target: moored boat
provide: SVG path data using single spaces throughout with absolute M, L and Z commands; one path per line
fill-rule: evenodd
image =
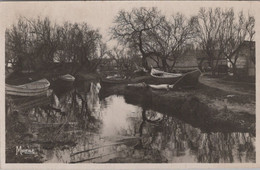
M 136 83 L 128 84 L 127 85 L 126 87 L 131 88 L 131 87 L 136 88 L 141 88 L 139 87 L 143 88 L 149 86 L 144 82 L 140 83 Z
M 75 77 L 69 74 L 64 74 L 66 75 L 62 75 L 56 78 L 53 78 L 52 82 L 51 83 L 51 89 L 52 87 L 55 91 L 59 90 L 63 90 L 67 91 L 67 89 L 72 87 L 74 83 L 75 79 Z
M 198 69 L 191 71 L 184 74 L 183 75 L 179 80 L 175 82 L 174 87 L 177 88 L 175 87 L 187 88 L 196 86 L 198 84 L 200 75 L 201 75 L 201 71 Z
M 101 85 L 102 87 L 107 86 L 105 87 L 110 86 L 122 84 L 125 84 L 129 82 L 129 81 L 125 76 L 121 77 L 123 76 L 108 76 L 104 78 L 101 78 Z
M 48 94 L 48 92 L 47 91 L 50 85 L 50 82 L 46 79 L 43 79 L 33 82 L 21 85 L 14 85 L 6 84 L 5 86 L 6 94 L 20 96 L 35 96 Z
M 151 70 L 150 76 L 151 75 L 153 79 L 152 85 L 153 84 L 173 84 L 183 76 L 183 74 L 179 73 L 170 73 L 154 69 L 153 67 Z
M 59 77 L 60 79 L 64 81 L 71 82 L 75 81 L 75 77 L 69 74 L 65 74 L 67 75 L 63 75 Z
M 148 84 L 175 84 L 176 86 L 176 83 L 184 85 L 193 86 L 194 82 L 196 84 L 201 73 L 202 72 L 198 69 L 193 70 L 185 73 L 170 73 L 154 69 L 151 70 L 151 75 L 153 78 L 153 82 Z

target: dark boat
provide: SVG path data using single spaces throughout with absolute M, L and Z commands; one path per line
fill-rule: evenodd
M 177 88 L 175 87 L 187 88 L 196 86 L 198 84 L 200 75 L 201 75 L 201 71 L 198 69 L 191 71 L 184 74 L 183 75 L 181 78 L 174 83 L 174 87 Z

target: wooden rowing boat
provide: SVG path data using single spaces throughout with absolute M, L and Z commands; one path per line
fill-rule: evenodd
M 103 79 L 102 77 L 100 82 L 102 87 L 112 86 L 114 85 L 125 84 L 129 82 L 129 80 L 124 76 L 125 77 L 119 76 L 108 76 L 104 78 Z
M 59 77 L 61 80 L 71 82 L 75 81 L 75 77 L 69 74 L 65 74 L 67 75 L 63 75 Z
M 69 74 L 65 74 L 67 75 L 63 75 L 53 79 L 53 81 L 51 81 L 51 88 L 55 89 L 53 90 L 55 91 L 64 90 L 62 91 L 67 91 L 68 88 L 72 88 L 73 85 L 75 80 L 75 77 Z
M 153 80 L 152 84 L 173 84 L 184 75 L 180 73 L 170 73 L 154 69 L 153 67 L 151 70 L 150 76 L 151 75 Z
M 23 96 L 34 96 L 43 95 L 47 94 L 47 91 L 50 85 L 50 82 L 46 79 L 43 79 L 33 82 L 21 85 L 12 85 L 6 84 L 5 86 L 6 94 L 12 95 Z
M 151 70 L 151 75 L 154 81 L 148 84 L 170 84 L 172 85 L 177 83 L 178 81 L 178 84 L 182 84 L 182 85 L 186 84 L 187 85 L 191 85 L 197 82 L 199 77 L 201 73 L 199 69 L 194 70 L 184 73 L 169 73 L 154 69 Z

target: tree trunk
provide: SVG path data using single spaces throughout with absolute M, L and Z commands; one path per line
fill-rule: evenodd
M 201 71 L 205 72 L 204 68 L 202 68 L 202 65 L 205 59 L 204 56 L 199 63 L 198 66 Z
M 147 71 L 149 69 L 148 64 L 146 58 L 148 57 L 144 56 L 142 58 L 142 65 Z
M 162 61 L 163 71 L 167 71 L 167 62 L 165 58 L 162 58 Z
M 138 36 L 139 42 L 139 44 L 138 44 L 140 52 L 141 52 L 142 56 L 142 66 L 147 70 L 149 70 L 148 64 L 146 59 L 147 57 L 147 56 L 143 49 L 142 36 L 142 31 L 139 32 L 139 38 Z
M 218 64 L 220 56 L 220 54 L 218 54 L 218 56 L 215 61 L 217 62 L 214 64 L 214 57 L 212 60 L 212 65 L 211 63 L 212 67 L 212 75 L 215 76 L 216 75 L 216 71 L 218 71 Z
M 212 59 L 210 63 L 211 63 L 211 71 L 213 76 L 217 75 L 216 74 L 216 66 L 214 64 L 214 60 Z
M 232 63 L 232 67 L 233 75 L 235 78 L 239 78 L 238 77 L 237 71 L 236 64 Z

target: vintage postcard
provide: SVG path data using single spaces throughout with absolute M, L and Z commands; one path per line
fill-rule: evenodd
M 258 115 L 258 77 L 257 70 L 259 50 L 259 31 L 260 6 L 259 2 L 231 1 L 134 1 L 36 2 L 0 2 L 1 85 L 1 153 L 1 169 L 152 169 L 187 168 L 250 168 L 259 167 Z

